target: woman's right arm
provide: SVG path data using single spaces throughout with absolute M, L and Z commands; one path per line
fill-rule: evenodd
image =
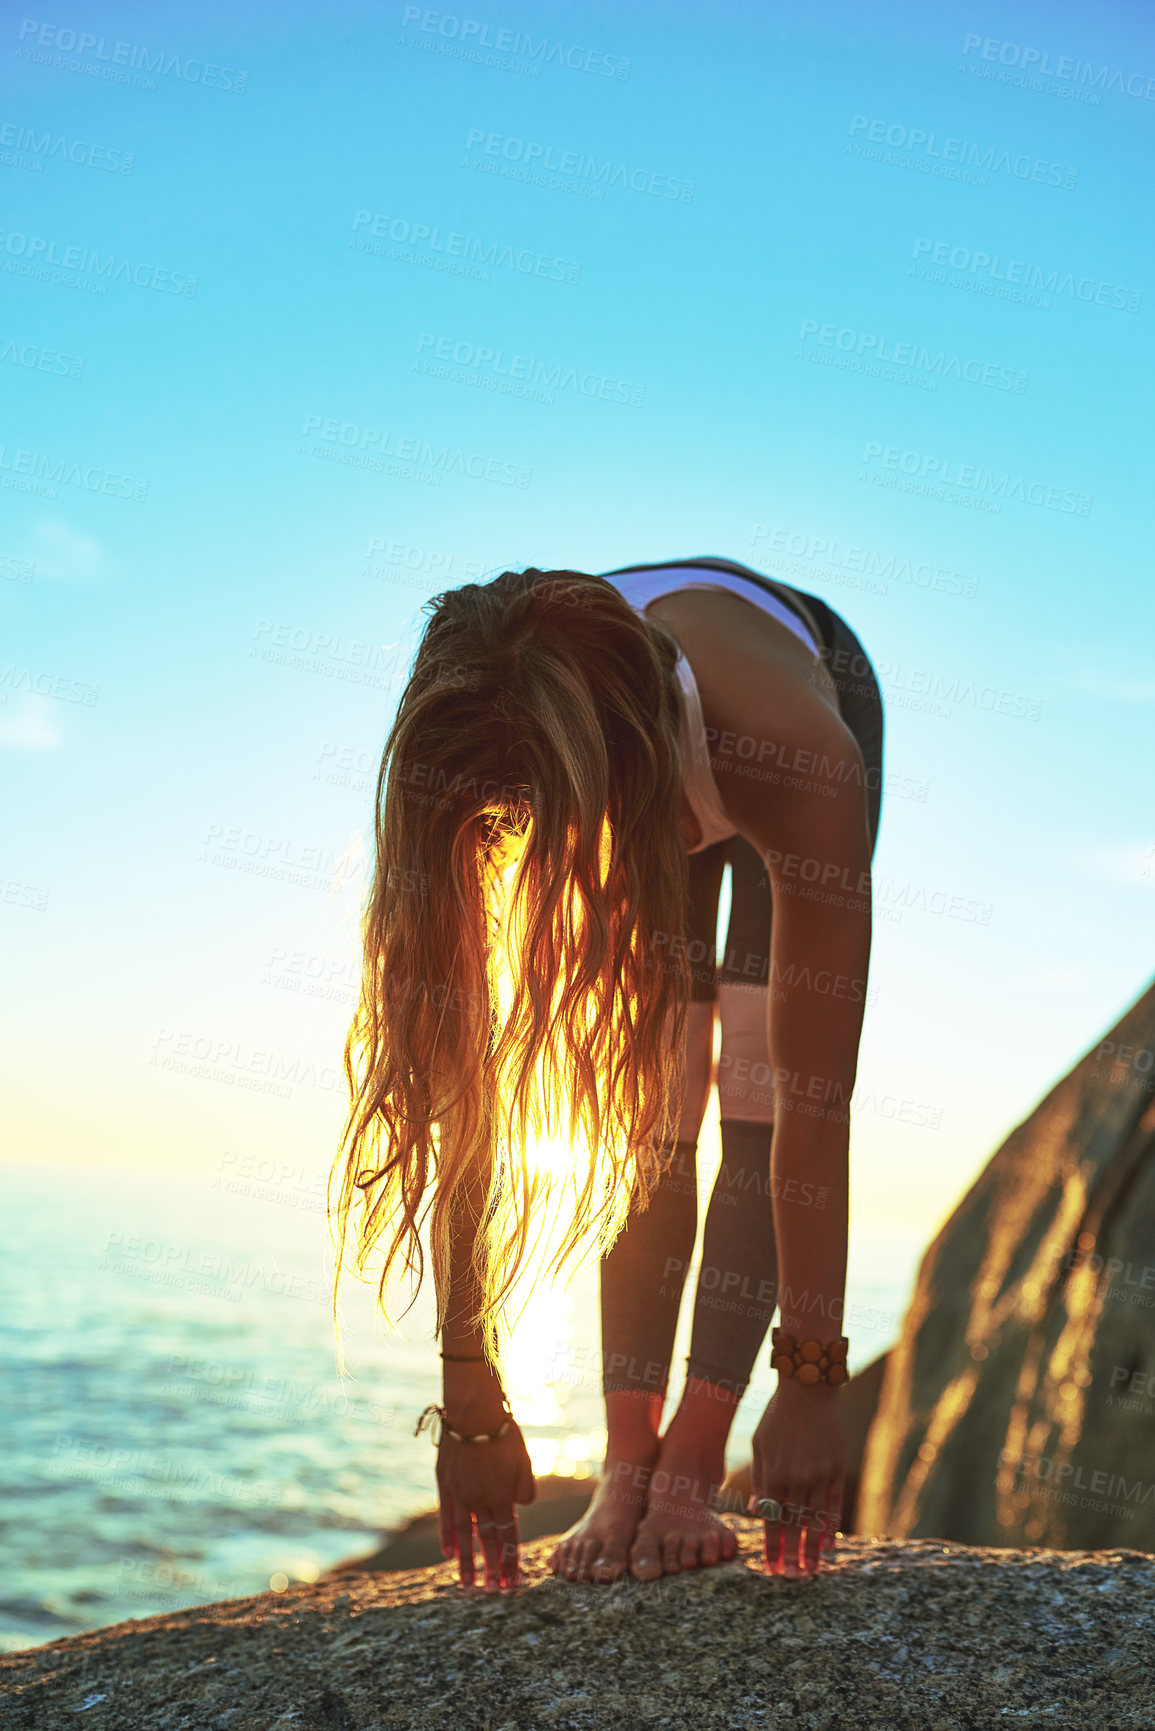
M 479 1444 L 455 1441 L 443 1433 L 437 1457 L 441 1549 L 446 1558 L 457 1556 L 461 1584 L 469 1586 L 475 1582 L 473 1528 L 476 1521 L 484 1563 L 484 1582 L 487 1592 L 518 1584 L 518 1526 L 514 1504 L 534 1501 L 535 1489 L 531 1465 L 519 1427 L 512 1421 L 502 1438 Z M 443 1404 L 449 1426 L 465 1435 L 498 1430 L 505 1416 L 500 1375 L 485 1357 L 482 1333 L 471 1321 L 481 1300 L 472 1261 L 476 1220 L 481 1216 L 479 1181 L 469 1188 L 451 1240 L 449 1301 L 441 1343 L 443 1358 Z

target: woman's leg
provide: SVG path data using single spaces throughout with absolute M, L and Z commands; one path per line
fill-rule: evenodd
M 602 1374 L 607 1420 L 607 1448 L 602 1480 L 585 1517 L 563 1539 L 550 1559 L 551 1568 L 571 1579 L 612 1580 L 626 1571 L 630 1546 L 645 1506 L 649 1472 L 657 1455 L 659 1431 L 686 1271 L 692 1254 L 697 1227 L 696 1145 L 709 1092 L 712 1063 L 717 907 L 727 848 L 726 842 L 690 856 L 690 902 L 686 933 L 692 972 L 691 1002 L 687 1009 L 685 1099 L 676 1142 L 668 1149 L 669 1160 L 646 1209 L 634 1213 L 601 1264 Z
M 769 876 L 756 849 L 739 836 L 730 843 L 732 878 L 731 911 L 719 986 L 722 1036 L 718 1083 L 722 1160 L 711 1195 L 696 1293 L 687 1379 L 703 1379 L 742 1397 L 777 1304 L 777 1266 L 770 1175 L 774 1104 L 767 1040 L 772 904 Z
M 777 1304 L 777 1271 L 770 1175 L 773 1103 L 766 1038 L 771 903 L 769 879 L 755 848 L 737 836 L 729 844 L 732 879 L 731 912 L 718 989 L 722 1036 L 718 1081 L 722 1159 L 707 1212 L 685 1385 L 680 1403 L 662 1439 L 647 1509 L 631 1554 L 631 1569 L 642 1578 L 714 1563 L 732 1552 L 731 1536 L 711 1511 L 715 1491 L 725 1475 L 725 1442 Z

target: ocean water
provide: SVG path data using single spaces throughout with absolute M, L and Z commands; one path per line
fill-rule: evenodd
M 430 1298 L 424 1291 L 395 1334 L 385 1331 L 366 1286 L 350 1280 L 341 1303 L 345 1377 L 338 1372 L 330 1303 L 331 1256 L 320 1175 L 254 1166 L 247 1174 L 225 1166 L 202 1177 L 17 1167 L 0 1173 L 0 1362 L 3 1441 L 0 1488 L 5 1571 L 0 1589 L 0 1648 L 18 1648 L 127 1618 L 284 1587 L 377 1546 L 380 1536 L 434 1502 L 433 1453 L 427 1434 L 414 1438 L 416 1416 L 440 1391 Z M 583 1475 L 596 1470 L 605 1440 L 598 1388 L 597 1270 L 586 1267 L 569 1285 L 536 1294 L 505 1351 L 506 1385 L 538 1471 Z M 894 1338 L 918 1247 L 874 1242 L 856 1246 L 847 1298 L 852 1369 L 870 1360 Z M 774 1379 L 762 1368 L 742 1405 L 731 1441 L 731 1464 L 742 1460 Z M 689 1303 L 684 1307 L 678 1354 L 688 1347 Z

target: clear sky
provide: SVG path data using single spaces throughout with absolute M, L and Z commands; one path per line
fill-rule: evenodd
M 459 13 L 350 1 L 229 6 L 105 5 L 7 13 L 0 31 L 0 292 L 3 839 L 0 859 L 7 1156 L 55 1172 L 69 1162 L 217 1170 L 224 1155 L 326 1169 L 344 1112 L 338 1065 L 357 967 L 356 928 L 379 753 L 431 592 L 527 563 L 589 570 L 708 553 L 744 560 L 826 598 L 861 636 L 881 675 L 889 715 L 875 950 L 854 1137 L 855 1221 L 927 1238 L 1003 1136 L 1148 983 L 1155 954 L 1149 481 L 1155 37 L 1145 5 L 685 5 L 464 4 Z

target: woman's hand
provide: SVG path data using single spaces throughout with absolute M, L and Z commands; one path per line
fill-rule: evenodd
M 471 1587 L 475 1582 L 474 1523 L 483 1557 L 485 1591 L 496 1591 L 519 1584 L 518 1524 L 514 1503 L 532 1503 L 537 1492 L 525 1442 L 516 1421 L 511 1421 L 503 1437 L 484 1443 L 457 1442 L 443 1432 L 437 1455 L 436 1475 L 439 1495 L 439 1530 L 443 1557 L 457 1557 L 461 1584 Z M 466 1434 L 497 1429 L 505 1416 L 495 1384 L 448 1371 L 444 1404 L 450 1425 Z
M 818 1571 L 821 1548 L 832 1548 L 840 1518 L 846 1462 L 839 1389 L 823 1383 L 807 1386 L 790 1379 L 781 1379 L 753 1438 L 753 1489 L 749 1512 L 765 1516 L 764 1552 L 767 1571 L 793 1578 Z M 768 1498 L 783 1506 L 779 1518 L 767 1518 L 758 1504 Z

